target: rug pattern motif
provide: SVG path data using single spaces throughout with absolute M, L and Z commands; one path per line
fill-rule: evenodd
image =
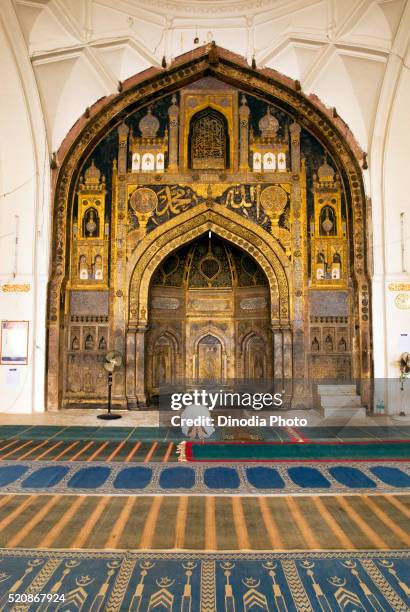
M 345 463 L 330 462 L 318 464 L 314 462 L 267 464 L 225 463 L 221 466 L 214 463 L 189 464 L 171 464 L 149 463 L 136 465 L 94 461 L 88 464 L 81 462 L 67 462 L 5 461 L 0 464 L 0 493 L 50 493 L 55 494 L 92 493 L 116 495 L 134 494 L 143 495 L 189 494 L 236 495 L 263 495 L 301 493 L 328 493 L 335 494 L 351 492 L 357 493 L 396 493 L 409 491 L 410 485 L 410 462 L 387 462 L 375 465 L 371 462 L 360 462 L 348 467 Z M 382 478 L 380 470 L 389 475 Z
M 393 551 L 383 552 L 220 553 L 94 552 L 11 550 L 2 549 L 0 553 L 0 609 L 22 611 L 68 610 L 143 611 L 163 610 L 189 612 L 237 611 L 302 610 L 306 611 L 323 610 L 331 611 L 350 610 L 407 611 L 410 606 L 410 586 L 408 580 L 410 573 L 410 553 Z M 12 606 L 8 603 L 9 593 L 30 595 L 32 599 L 39 594 L 54 592 L 64 595 L 65 601 L 57 604 L 23 602 Z

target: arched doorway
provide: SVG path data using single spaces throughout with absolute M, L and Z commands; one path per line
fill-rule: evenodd
M 149 399 L 157 395 L 162 387 L 177 382 L 186 384 L 197 383 L 222 385 L 245 379 L 261 380 L 273 377 L 273 344 L 270 326 L 271 316 L 271 298 L 268 279 L 257 261 L 245 251 L 211 232 L 207 232 L 169 254 L 158 266 L 151 277 L 148 302 L 148 321 L 146 335 L 146 391 Z

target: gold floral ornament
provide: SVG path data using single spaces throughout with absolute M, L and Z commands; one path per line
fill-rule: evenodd
M 130 204 L 137 217 L 141 234 L 144 235 L 146 226 L 153 212 L 156 208 L 158 203 L 158 198 L 155 192 L 151 188 L 142 187 L 133 192 L 130 198 Z
M 278 225 L 279 219 L 287 202 L 287 195 L 284 189 L 279 186 L 275 185 L 266 187 L 262 192 L 260 198 L 260 202 L 266 214 L 269 218 L 272 224 L 276 226 Z
M 410 293 L 400 293 L 396 296 L 395 301 L 395 303 L 396 307 L 403 310 L 408 309 L 410 309 Z
M 286 191 L 281 187 L 277 185 L 265 187 L 260 196 L 260 203 L 265 213 L 268 217 L 271 223 L 271 229 L 272 233 L 279 241 L 285 250 L 287 256 L 289 256 L 291 252 L 290 245 L 290 234 L 288 230 L 282 227 L 279 227 L 279 219 L 283 212 L 288 200 Z
M 391 291 L 410 291 L 410 283 L 389 283 L 388 288 Z
M 29 292 L 30 290 L 30 284 L 5 284 L 1 287 L 3 292 Z

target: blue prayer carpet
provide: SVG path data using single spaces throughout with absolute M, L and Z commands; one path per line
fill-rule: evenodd
M 0 549 L 0 609 L 39 611 L 51 610 L 130 611 L 178 610 L 183 612 L 240 611 L 305 610 L 346 611 L 408 611 L 410 607 L 410 552 L 366 552 L 195 553 L 52 551 L 17 549 Z M 49 604 L 41 598 L 47 594 L 57 593 L 61 602 Z M 15 604 L 8 603 L 11 594 Z
M 251 467 L 247 468 L 246 473 L 247 478 L 250 484 L 257 489 L 281 489 L 285 487 L 285 483 L 276 469 L 269 467 Z
M 302 466 L 300 467 L 292 467 L 288 469 L 288 473 L 293 482 L 299 486 L 305 488 L 330 488 L 331 484 L 329 480 L 316 468 Z
M 120 470 L 115 479 L 113 485 L 115 489 L 143 489 L 148 486 L 152 478 L 152 468 L 138 466 Z
M 239 488 L 240 482 L 238 474 L 235 468 L 221 467 L 210 467 L 204 470 L 204 483 L 207 488 L 212 489 L 235 489 Z
M 329 471 L 336 480 L 345 485 L 352 488 L 373 488 L 377 487 L 376 482 L 365 475 L 360 469 L 351 467 L 341 466 L 337 466 L 329 469 Z
M 118 495 L 138 493 L 138 495 L 169 494 L 226 494 L 249 495 L 256 494 L 271 495 L 301 492 L 305 494 L 326 493 L 395 493 L 408 491 L 410 487 L 409 462 L 391 462 L 375 465 L 371 462 L 356 462 L 353 467 L 333 462 L 310 463 L 281 462 L 275 465 L 270 464 L 237 463 L 218 465 L 212 463 L 186 464 L 149 463 L 132 466 L 116 462 L 94 462 L 88 465 L 81 462 L 45 461 L 40 464 L 36 461 L 3 461 L 0 466 L 0 493 L 26 493 L 30 492 L 60 494 L 87 493 Z

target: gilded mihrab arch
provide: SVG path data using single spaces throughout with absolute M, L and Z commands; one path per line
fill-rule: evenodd
M 366 207 L 357 146 L 343 123 L 299 91 L 298 84 L 270 70 L 251 70 L 244 60 L 212 45 L 180 58 L 165 70 L 153 69 L 123 82 L 121 94 L 96 103 L 73 128 L 58 153 L 54 178 L 55 191 L 52 270 L 49 287 L 48 328 L 48 409 L 77 405 L 94 406 L 105 402 L 104 354 L 113 348 L 125 356 L 125 368 L 114 375 L 113 400 L 122 407 L 140 408 L 149 403 L 160 384 L 192 379 L 217 378 L 221 384 L 233 378 L 269 378 L 281 385 L 287 381 L 293 407 L 308 404 L 317 380 L 357 380 L 364 403 L 369 403 L 371 368 L 369 281 L 366 265 Z

